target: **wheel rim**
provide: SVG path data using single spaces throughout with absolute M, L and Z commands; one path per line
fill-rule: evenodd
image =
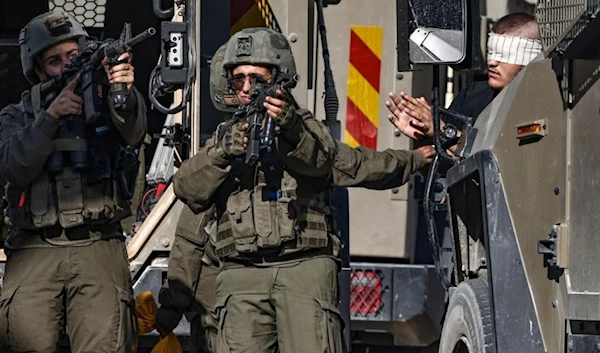
M 462 335 L 457 342 L 454 348 L 453 353 L 472 353 L 471 346 L 469 340 L 463 335 Z

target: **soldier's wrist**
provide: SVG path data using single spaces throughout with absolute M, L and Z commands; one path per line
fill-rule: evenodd
M 49 107 L 46 111 L 47 114 L 51 117 L 55 119 L 59 119 L 60 117 L 60 115 L 53 110 L 52 107 Z
M 46 111 L 42 113 L 39 117 L 36 118 L 34 125 L 38 127 L 44 134 L 50 138 L 53 138 L 58 130 L 59 126 L 59 119 L 55 117 Z
M 231 160 L 231 156 L 218 144 L 213 146 L 208 149 L 207 154 L 212 164 L 220 167 L 224 167 L 229 164 Z
M 284 131 L 292 129 L 298 122 L 299 120 L 294 108 L 292 107 L 288 107 L 288 111 L 284 113 L 284 116 L 280 118 L 277 122 L 281 130 Z
M 280 125 L 280 133 L 285 136 L 286 139 L 291 143 L 295 145 L 301 141 L 304 134 L 306 132 L 302 124 L 300 123 L 301 119 L 298 118 L 297 114 L 294 114 L 293 123 L 285 129 Z

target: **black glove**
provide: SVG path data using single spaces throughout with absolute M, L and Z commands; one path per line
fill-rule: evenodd
M 220 134 L 222 136 L 216 143 L 214 147 L 209 150 L 209 155 L 215 159 L 216 164 L 221 165 L 225 164 L 234 156 L 239 156 L 245 153 L 244 143 L 245 131 L 241 127 L 243 123 L 240 122 L 224 128 L 226 131 L 217 131 L 217 139 Z
M 182 319 L 183 313 L 175 308 L 170 308 L 163 305 L 158 309 L 156 317 L 155 326 L 157 330 L 163 338 L 167 334 L 173 331 L 180 321 Z
M 297 115 L 295 114 L 296 110 L 293 104 L 287 99 L 285 105 L 281 108 L 281 112 L 275 117 L 273 119 L 276 123 L 281 129 L 286 130 L 293 126 L 297 120 Z M 278 99 L 282 99 L 279 96 Z

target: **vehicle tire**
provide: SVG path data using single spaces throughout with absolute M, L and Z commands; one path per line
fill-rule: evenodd
M 459 284 L 451 298 L 447 312 L 441 335 L 439 353 L 495 353 L 494 337 L 492 327 L 492 316 L 490 304 L 488 285 L 486 279 L 478 278 L 479 279 L 468 280 Z

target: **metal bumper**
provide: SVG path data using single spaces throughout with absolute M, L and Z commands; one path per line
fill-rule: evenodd
M 368 344 L 384 344 L 398 346 L 426 347 L 438 340 L 440 336 L 442 319 L 445 309 L 445 293 L 438 280 L 433 265 L 409 265 L 366 263 L 352 263 L 352 296 L 351 329 L 353 333 L 353 343 Z M 372 272 L 378 275 L 382 289 L 381 302 L 376 311 L 367 313 L 357 313 L 355 305 L 360 296 L 355 290 L 355 284 L 356 275 L 359 271 L 366 272 Z

